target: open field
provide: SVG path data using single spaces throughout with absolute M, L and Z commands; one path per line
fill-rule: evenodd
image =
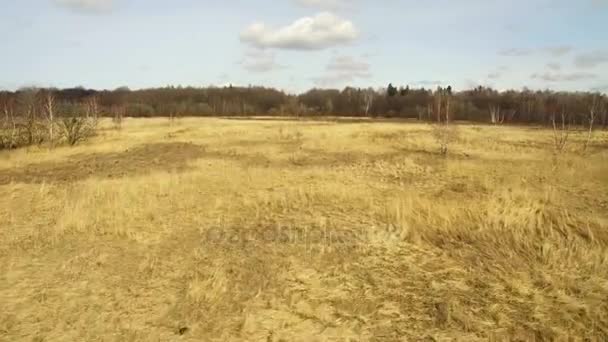
M 168 119 L 127 119 L 119 132 L 106 122 L 96 138 L 75 147 L 37 148 L 0 152 L 0 341 L 452 341 L 497 341 L 608 340 L 608 132 L 597 132 L 588 154 L 579 153 L 583 132 L 572 136 L 566 152 L 555 158 L 552 152 L 552 131 L 530 127 L 458 126 L 459 138 L 446 158 L 440 156 L 429 125 L 414 123 L 201 119 L 185 118 L 170 126 Z

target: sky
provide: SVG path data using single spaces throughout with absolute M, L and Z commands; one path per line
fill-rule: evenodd
M 384 87 L 388 84 L 431 87 L 450 85 L 457 90 L 483 85 L 503 90 L 520 88 L 608 92 L 608 0 L 334 0 L 3 0 L 0 6 L 0 89 L 12 90 L 25 86 L 112 89 L 124 86 L 134 89 L 165 86 L 262 85 L 297 93 L 311 88 Z

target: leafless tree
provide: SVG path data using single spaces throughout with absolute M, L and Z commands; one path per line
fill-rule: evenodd
M 122 106 L 113 106 L 112 111 L 113 115 L 112 120 L 116 129 L 120 130 L 122 127 L 122 123 L 125 110 L 126 109 Z
M 563 151 L 568 141 L 571 129 L 571 124 L 568 116 L 564 107 L 562 106 L 560 113 L 561 122 L 556 122 L 556 114 L 554 111 L 552 117 L 552 122 L 555 152 L 559 153 Z
M 416 111 L 418 116 L 418 120 L 423 122 L 426 111 L 426 108 L 422 106 L 416 106 Z
M 169 120 L 171 125 L 173 125 L 173 124 L 175 120 L 176 115 L 176 111 L 172 108 L 169 112 Z
M 491 123 L 495 125 L 498 124 L 502 124 L 504 121 L 504 114 L 501 110 L 501 109 L 500 105 L 491 105 L 493 104 L 489 105 L 489 110 L 491 121 Z
M 450 125 L 451 119 L 451 96 L 452 98 L 451 86 L 446 89 L 438 89 L 435 94 L 435 98 L 436 114 L 438 122 L 436 124 L 433 129 L 433 134 L 440 146 L 440 155 L 446 156 L 448 152 L 448 148 L 450 143 L 456 140 L 456 133 L 455 128 Z
M 182 112 L 185 110 L 181 107 L 185 107 L 181 104 L 180 105 L 172 106 L 169 109 L 169 120 L 171 125 L 173 125 L 180 115 L 180 112 Z
M 43 104 L 44 110 L 46 117 L 48 129 L 49 139 L 51 146 L 54 144 L 55 138 L 54 132 L 55 120 L 55 97 L 52 91 L 48 90 L 50 91 L 46 91 L 43 100 Z
M 587 137 L 584 144 L 583 151 L 584 153 L 588 148 L 591 142 L 593 130 L 595 121 L 598 113 L 603 109 L 601 108 L 602 104 L 601 100 L 597 94 L 594 94 L 589 102 L 588 109 L 588 113 L 587 117 L 588 127 Z
M 297 98 L 293 97 L 295 98 L 290 99 L 285 105 L 281 106 L 281 115 L 288 116 L 294 116 L 298 117 L 303 114 L 305 113 L 305 109 L 303 105 L 299 102 Z
M 365 107 L 365 115 L 368 116 L 372 105 L 373 105 L 373 101 L 376 94 L 372 87 L 363 92 Z
M 85 114 L 86 118 L 90 121 L 90 123 L 96 127 L 97 125 L 99 120 L 100 110 L 98 102 L 98 98 L 95 96 L 90 96 L 84 100 Z
M 27 146 L 36 143 L 41 144 L 44 139 L 43 131 L 46 131 L 46 127 L 40 122 L 40 106 L 39 99 L 40 89 L 31 87 L 33 88 L 25 88 L 20 90 L 17 97 L 17 104 L 19 115 L 22 122 L 17 124 L 24 132 Z
M 2 111 L 3 118 L 2 123 L 0 126 L 0 149 L 6 148 L 11 149 L 16 148 L 19 144 L 19 133 L 17 125 L 15 121 L 14 108 L 15 106 L 14 99 L 10 97 L 6 94 L 0 94 L 0 104 Z
M 98 100 L 96 96 L 90 96 L 84 100 L 85 109 L 85 113 L 86 117 L 89 117 L 98 118 L 99 114 L 99 107 Z

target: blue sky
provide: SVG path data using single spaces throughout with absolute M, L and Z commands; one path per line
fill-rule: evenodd
M 508 1 L 476 0 L 223 0 L 22 0 L 4 2 L 0 6 L 0 89 L 15 89 L 22 86 L 88 87 L 110 89 L 125 85 L 133 89 L 169 85 L 268 85 L 296 93 L 312 87 L 383 86 L 389 83 L 428 87 L 451 84 L 457 89 L 485 85 L 502 89 L 522 87 L 563 90 L 608 90 L 608 0 L 514 0 Z

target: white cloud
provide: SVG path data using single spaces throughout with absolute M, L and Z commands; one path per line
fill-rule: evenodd
M 335 74 L 327 74 L 320 77 L 314 78 L 312 79 L 314 83 L 318 86 L 322 86 L 323 87 L 340 85 L 354 81 L 355 78 L 352 75 L 344 73 L 339 73 Z
M 496 71 L 497 72 L 492 72 L 487 75 L 487 78 L 492 79 L 497 79 L 501 77 L 502 75 L 501 73 Z
M 358 60 L 350 56 L 340 56 L 332 58 L 326 67 L 325 74 L 320 77 L 313 78 L 314 83 L 320 86 L 326 86 L 341 85 L 345 83 L 351 82 L 357 79 L 366 79 L 371 78 L 370 64 L 362 60 Z
M 576 56 L 575 61 L 575 65 L 580 68 L 592 68 L 598 65 L 608 62 L 608 50 L 596 50 L 594 51 Z
M 340 56 L 332 59 L 327 66 L 328 71 L 342 72 L 346 72 L 350 73 L 355 74 L 359 77 L 369 77 L 370 64 L 364 61 L 359 61 L 352 57 L 348 56 Z
M 486 75 L 487 79 L 490 79 L 495 80 L 501 78 L 505 72 L 509 71 L 509 67 L 504 65 L 500 65 L 502 66 L 499 66 L 492 71 L 490 72 Z
M 591 88 L 590 90 L 594 92 L 607 93 L 608 93 L 608 84 L 603 85 L 597 86 Z
M 279 64 L 275 61 L 275 54 L 271 51 L 256 49 L 251 49 L 246 52 L 243 58 L 240 63 L 245 69 L 251 72 L 257 72 L 259 73 L 268 72 L 284 68 L 286 67 Z
M 544 48 L 544 52 L 545 51 L 552 55 L 557 57 L 565 55 L 572 51 L 574 48 L 570 46 L 555 46 L 553 47 L 548 47 Z
M 499 55 L 506 56 L 524 56 L 531 55 L 537 53 L 547 53 L 553 56 L 559 57 L 565 55 L 574 50 L 574 48 L 565 44 L 560 46 L 551 46 L 540 48 L 533 49 L 531 48 L 512 48 L 506 49 L 499 51 Z
M 588 79 L 592 79 L 597 77 L 597 75 L 589 73 L 579 72 L 572 73 L 566 74 L 558 73 L 546 72 L 542 74 L 535 73 L 530 77 L 533 79 L 538 79 L 549 82 L 557 82 L 572 81 L 576 81 Z
M 546 67 L 552 70 L 557 71 L 561 70 L 561 64 L 552 62 L 554 63 L 547 63 Z
M 328 12 L 324 12 L 312 17 L 306 17 L 299 19 L 287 26 L 279 28 L 272 28 L 263 23 L 254 23 L 241 33 L 240 38 L 242 42 L 246 43 L 259 48 L 272 48 L 296 50 L 317 50 L 329 48 L 338 45 L 347 44 L 357 39 L 359 35 L 357 30 L 352 22 L 338 17 Z
M 523 56 L 532 54 L 534 52 L 532 49 L 520 48 L 509 48 L 511 49 L 507 49 L 499 51 L 499 55 L 506 56 Z
M 53 0 L 57 5 L 73 10 L 81 12 L 85 12 L 94 13 L 104 12 L 108 11 L 112 9 L 114 5 L 115 0 Z

